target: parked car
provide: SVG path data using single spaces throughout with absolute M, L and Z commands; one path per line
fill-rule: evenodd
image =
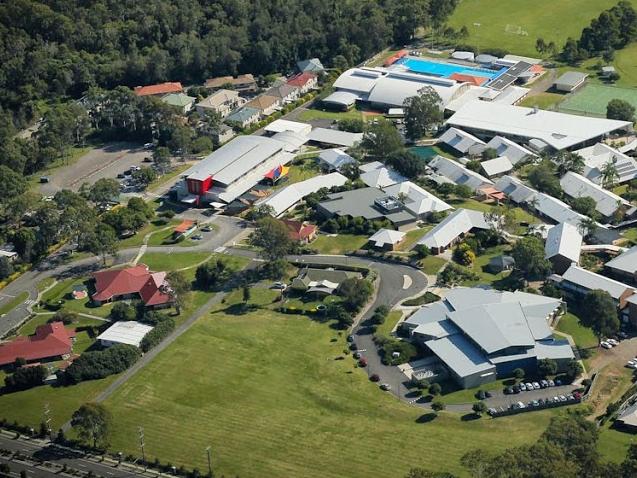
M 355 351 L 357 350 L 357 346 L 356 344 L 352 342 L 349 347 L 351 349 L 349 350 Z
M 549 379 L 548 381 L 548 385 L 549 387 L 553 387 L 555 386 L 555 382 L 553 380 Z
M 609 343 L 606 341 L 602 341 L 599 345 L 605 349 L 611 349 L 613 346 Z
M 380 379 L 379 375 L 377 374 L 373 374 L 368 378 L 373 382 L 378 382 Z
M 541 388 L 539 383 L 537 382 L 533 382 L 532 385 L 533 385 L 533 389 L 537 390 Z
M 42 183 L 49 183 L 50 180 L 48 176 L 42 176 L 39 178 L 39 182 Z
M 359 359 L 361 358 L 361 353 L 359 352 L 354 352 L 353 354 L 353 358 L 358 360 Z
M 513 394 L 514 392 L 512 387 L 507 387 L 504 389 L 504 393 L 508 395 Z
M 151 156 L 148 156 L 143 159 L 144 164 L 145 163 L 149 163 L 153 162 L 153 160 Z
M 607 342 L 613 346 L 615 346 L 619 345 L 619 342 L 617 340 L 610 338 L 605 341 Z
M 514 394 L 516 394 L 520 393 L 521 389 L 520 390 L 520 385 L 517 384 L 510 388 L 512 388 Z
M 200 234 L 197 234 L 190 237 L 194 240 L 202 240 L 203 238 L 204 237 Z
M 560 395 L 559 398 L 561 402 L 563 402 L 567 401 L 567 399 L 564 395 Z
M 484 400 L 486 397 L 485 392 L 483 390 L 479 390 L 475 395 L 478 400 Z
M 352 335 L 348 335 L 346 340 L 350 343 L 354 341 L 354 337 Z
M 526 405 L 521 401 L 519 401 L 518 404 L 518 408 L 522 409 L 526 408 Z
M 491 398 L 492 396 L 492 395 L 489 391 L 485 391 L 484 393 L 486 398 Z
M 525 384 L 527 391 L 530 391 L 534 389 L 533 384 L 529 382 L 528 382 Z
M 548 387 L 548 383 L 547 380 L 541 380 L 540 383 L 540 387 L 542 388 L 546 388 Z
M 557 379 L 555 381 L 555 386 L 561 386 L 562 384 L 561 380 Z
M 524 383 L 520 383 L 518 386 L 520 391 L 526 391 L 527 389 L 525 384 Z
M 366 367 L 368 363 L 366 359 L 365 358 L 361 358 L 358 363 L 360 367 Z
M 389 384 L 385 383 L 384 383 L 380 385 L 381 390 L 387 391 L 391 390 L 391 386 Z
M 204 232 L 211 232 L 212 230 L 210 226 L 205 226 L 201 228 L 201 231 Z
M 144 149 L 153 149 L 154 147 L 154 143 L 145 143 L 144 145 Z
M 281 282 L 275 282 L 272 287 L 273 289 L 280 290 L 285 290 L 287 289 L 287 285 Z

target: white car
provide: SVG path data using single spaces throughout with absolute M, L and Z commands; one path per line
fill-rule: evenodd
M 607 342 L 613 346 L 615 346 L 619 345 L 619 342 L 617 340 L 613 339 L 607 339 L 606 342 Z
M 633 359 L 629 360 L 628 360 L 626 365 L 629 367 L 630 367 L 634 366 L 637 362 Z
M 637 369 L 637 362 L 633 362 L 632 364 L 628 364 L 628 367 L 633 369 Z
M 601 347 L 602 347 L 606 349 L 612 349 L 613 346 L 609 343 L 607 341 L 603 341 L 600 343 Z

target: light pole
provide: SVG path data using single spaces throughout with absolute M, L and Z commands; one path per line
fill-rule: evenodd
M 212 478 L 213 474 L 212 476 L 211 456 L 211 446 L 208 446 L 206 449 L 208 462 L 208 466 L 209 472 L 208 474 L 209 478 Z
M 142 459 L 144 466 L 145 471 L 146 469 L 145 451 L 144 448 L 144 431 L 143 427 L 140 426 L 138 429 L 140 442 L 140 446 L 142 454 Z

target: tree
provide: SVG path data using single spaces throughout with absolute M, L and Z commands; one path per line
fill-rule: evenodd
M 583 237 L 588 237 L 593 234 L 597 229 L 599 227 L 594 219 L 590 217 L 584 217 L 578 222 L 577 226 L 578 230 Z
M 372 157 L 380 159 L 384 159 L 393 152 L 403 148 L 403 144 L 401 136 L 393 124 L 385 120 L 380 120 L 379 122 L 368 127 L 364 134 L 361 144 L 362 148 Z
M 71 422 L 71 426 L 75 429 L 80 439 L 91 444 L 94 449 L 100 444 L 107 447 L 112 421 L 112 417 L 110 413 L 103 405 L 96 403 L 86 403 L 73 413 Z
M 539 279 L 544 277 L 550 273 L 551 269 L 551 263 L 545 257 L 544 246 L 541 240 L 537 237 L 529 236 L 518 240 L 513 247 L 511 253 L 515 260 L 516 268 L 520 269 L 528 279 Z
M 538 372 L 541 376 L 545 378 L 548 376 L 556 374 L 558 369 L 557 364 L 554 360 L 546 358 L 548 359 L 544 359 L 538 360 L 537 364 Z
M 14 271 L 13 265 L 10 260 L 6 257 L 2 256 L 4 257 L 0 257 L 0 280 L 3 280 L 10 276 Z
M 47 368 L 41 365 L 35 365 L 37 366 L 23 367 L 18 368 L 13 374 L 5 376 L 5 385 L 10 390 L 25 390 L 43 384 L 45 379 L 50 374 Z
M 571 205 L 575 211 L 580 213 L 593 219 L 597 219 L 599 215 L 596 209 L 597 205 L 596 201 L 592 197 L 586 196 L 575 198 L 571 199 Z
M 251 297 L 251 290 L 249 286 L 250 285 L 244 285 L 242 289 L 242 296 L 244 304 L 247 304 Z
M 353 324 L 354 320 L 350 313 L 340 304 L 336 303 L 331 303 L 327 305 L 326 313 L 327 317 L 337 322 L 337 326 L 341 329 L 345 329 L 349 327 Z
M 436 91 L 431 86 L 426 86 L 419 91 L 419 95 L 406 98 L 404 102 L 404 117 L 406 133 L 407 137 L 412 140 L 417 140 L 426 134 L 432 127 L 441 122 L 443 118 L 442 109 L 442 100 Z
M 288 229 L 283 222 L 271 217 L 264 217 L 257 221 L 255 232 L 251 235 L 250 242 L 261 249 L 260 253 L 266 260 L 275 260 L 284 257 L 292 251 L 294 245 L 289 235 Z
M 110 314 L 110 318 L 114 321 L 132 321 L 136 319 L 137 315 L 136 308 L 132 305 L 125 302 L 118 302 L 113 305 Z
M 103 264 L 106 265 L 106 260 L 108 256 L 117 254 L 117 236 L 115 230 L 107 224 L 99 223 L 96 227 L 94 233 L 88 234 L 85 239 L 85 248 L 93 254 L 101 256 L 103 261 Z
M 276 214 L 275 210 L 272 205 L 266 204 L 262 204 L 254 207 L 246 214 L 245 218 L 251 221 L 256 221 L 265 217 L 274 217 Z
M 442 391 L 442 387 L 438 383 L 434 383 L 430 385 L 428 390 L 431 395 L 435 396 L 439 395 Z
M 465 199 L 471 198 L 474 194 L 473 190 L 468 185 L 464 184 L 457 184 L 459 185 L 455 185 L 454 190 L 456 196 L 460 198 Z
M 338 292 L 343 298 L 343 303 L 347 309 L 354 311 L 359 310 L 363 305 L 367 303 L 373 292 L 373 285 L 367 280 L 354 277 L 347 278 L 340 285 Z
M 612 189 L 617 181 L 619 180 L 619 174 L 616 166 L 614 161 L 610 160 L 604 164 L 600 170 L 602 186 L 606 189 Z
M 489 147 L 485 149 L 484 149 L 481 154 L 482 160 L 489 160 L 497 158 L 498 154 L 496 149 Z
M 110 178 L 100 178 L 89 189 L 89 194 L 88 198 L 93 202 L 97 204 L 105 204 L 118 198 L 120 190 L 120 186 L 117 180 Z
M 397 171 L 407 178 L 412 179 L 416 178 L 424 173 L 426 168 L 425 162 L 420 158 L 406 149 L 400 149 L 390 154 L 386 159 L 386 164 L 390 165 Z
M 228 272 L 225 263 L 220 260 L 216 260 L 205 263 L 198 266 L 195 273 L 195 283 L 198 288 L 204 290 L 212 290 L 228 278 Z
M 143 189 L 147 188 L 157 177 L 155 170 L 149 167 L 142 167 L 138 170 L 134 170 L 131 177 L 141 185 Z
M 541 38 L 537 38 L 535 46 L 536 51 L 541 54 L 546 52 L 547 48 L 547 45 L 543 38 L 539 37 Z
M 437 400 L 432 402 L 431 407 L 435 412 L 438 412 L 444 410 L 446 406 L 445 406 L 444 402 L 440 401 L 441 400 Z
M 5 165 L 0 164 L 0 204 L 4 203 L 15 196 L 19 196 L 26 192 L 27 188 L 27 182 L 23 176 L 15 172 Z
M 577 64 L 587 57 L 587 53 L 584 50 L 580 49 L 577 43 L 573 38 L 569 37 L 566 42 L 560 55 L 562 60 L 563 61 L 571 65 L 575 65 Z
M 475 254 L 471 248 L 466 242 L 462 242 L 454 249 L 453 254 L 453 259 L 458 263 L 465 266 L 468 266 L 474 263 L 476 257 Z
M 562 196 L 562 189 L 559 180 L 553 168 L 552 163 L 545 161 L 530 169 L 528 176 L 528 179 L 532 186 L 542 192 L 544 192 L 554 197 L 559 198 Z
M 606 118 L 611 119 L 625 121 L 635 122 L 635 108 L 632 104 L 627 101 L 619 99 L 612 99 L 607 103 Z
M 170 151 L 167 147 L 161 146 L 156 148 L 153 152 L 152 158 L 154 163 L 163 174 L 170 170 L 171 164 L 171 158 Z
M 600 341 L 604 337 L 615 335 L 619 330 L 620 324 L 617 311 L 617 307 L 609 293 L 598 289 L 588 291 L 582 302 L 580 317 L 581 324 L 591 328 Z
M 525 373 L 524 369 L 520 368 L 517 368 L 513 370 L 513 375 L 517 380 L 521 380 L 524 379 L 525 375 Z
M 358 162 L 349 162 L 340 167 L 339 171 L 350 180 L 354 181 L 360 178 L 361 171 Z
M 553 162 L 557 165 L 557 173 L 560 177 L 570 171 L 577 173 L 581 173 L 584 169 L 584 160 L 579 154 L 568 151 L 561 151 L 552 158 Z
M 472 405 L 472 411 L 478 416 L 486 412 L 487 408 L 486 404 L 482 401 L 478 401 Z
M 183 272 L 179 271 L 172 271 L 167 274 L 166 279 L 169 285 L 169 294 L 170 294 L 176 309 L 177 315 L 181 314 L 181 309 L 188 301 L 191 289 L 191 283 L 187 279 Z

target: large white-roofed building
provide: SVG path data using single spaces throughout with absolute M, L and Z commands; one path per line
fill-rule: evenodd
M 562 150 L 586 146 L 595 142 L 614 132 L 632 130 L 632 122 L 572 115 L 562 113 L 493 102 L 474 100 L 466 104 L 447 120 L 446 125 L 470 131 L 477 136 L 490 137 L 498 135 L 521 141 L 539 140 L 554 150 Z
M 492 178 L 500 176 L 512 170 L 513 169 L 513 165 L 509 159 L 505 156 L 501 156 L 496 158 L 484 161 L 480 164 L 483 171 L 489 178 Z
M 549 229 L 545 246 L 545 258 L 551 261 L 554 271 L 559 274 L 564 273 L 573 263 L 577 264 L 579 261 L 582 242 L 582 237 L 576 226 L 569 223 L 561 223 Z
M 574 198 L 590 197 L 595 201 L 596 207 L 596 211 L 606 220 L 610 220 L 618 209 L 629 206 L 629 202 L 617 195 L 605 189 L 583 176 L 574 172 L 569 171 L 561 178 L 560 183 L 562 188 L 567 195 Z
M 118 344 L 125 344 L 139 347 L 145 335 L 153 329 L 152 326 L 133 321 L 117 321 L 101 334 L 97 338 L 100 342 L 102 346 L 107 347 Z
M 522 368 L 531 374 L 535 373 L 538 360 L 549 357 L 555 360 L 562 371 L 570 359 L 575 358 L 568 341 L 554 340 L 548 323 L 560 310 L 561 300 L 522 292 L 503 292 L 474 288 L 456 288 L 448 291 L 443 300 L 424 306 L 404 321 L 401 326 L 411 337 L 433 352 L 455 381 L 463 388 L 476 387 L 511 375 L 516 368 Z

